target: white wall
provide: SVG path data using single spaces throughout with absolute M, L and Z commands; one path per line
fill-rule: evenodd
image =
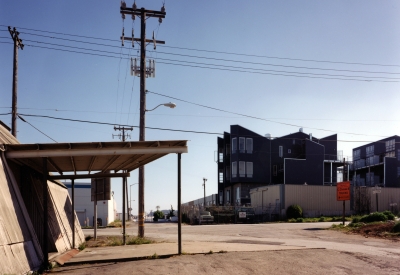
M 93 226 L 94 204 L 91 200 L 91 183 L 75 183 L 75 205 L 74 207 L 79 220 L 81 226 Z M 102 225 L 105 226 L 115 220 L 116 206 L 115 200 L 112 194 L 111 200 L 105 201 L 97 201 L 97 217 L 102 220 Z M 68 187 L 68 191 L 72 201 L 72 194 L 71 183 L 63 183 Z

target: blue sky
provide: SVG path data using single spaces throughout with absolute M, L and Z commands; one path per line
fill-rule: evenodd
M 152 45 L 147 46 L 147 56 L 156 60 L 156 77 L 147 79 L 147 90 L 195 103 L 265 119 L 259 120 L 205 108 L 150 93 L 147 97 L 147 108 L 152 108 L 159 104 L 171 101 L 178 105 L 175 109 L 161 107 L 146 114 L 146 126 L 220 133 L 230 130 L 230 124 L 239 124 L 262 135 L 269 133 L 275 137 L 298 131 L 299 127 L 319 138 L 338 132 L 338 149 L 343 150 L 345 156 L 351 156 L 351 148 L 388 136 L 399 134 L 400 28 L 400 1 L 200 1 L 166 0 L 165 5 L 167 14 L 161 26 L 155 18 L 147 19 L 147 38 L 151 37 L 153 30 L 159 40 L 166 40 L 166 45 L 153 50 Z M 127 37 L 134 26 L 136 38 L 140 36 L 140 21 L 127 18 L 123 21 L 119 12 L 120 1 L 0 1 L 0 72 L 1 114 L 11 111 L 12 71 L 12 58 L 13 48 L 7 26 L 17 27 L 26 48 L 19 52 L 18 95 L 18 110 L 20 114 L 49 116 L 120 124 L 139 125 L 139 78 L 130 76 L 127 56 L 138 57 L 139 44 L 133 48 L 126 42 L 123 48 L 119 40 L 123 26 Z M 189 153 L 182 156 L 182 202 L 202 197 L 202 178 L 207 177 L 207 195 L 217 193 L 217 168 L 214 158 L 217 135 L 147 130 L 146 140 L 188 139 Z M 146 169 L 146 211 L 155 210 L 157 205 L 164 209 L 176 206 L 176 155 L 171 155 L 148 165 Z M 27 121 L 58 142 L 113 141 L 112 134 L 117 134 L 111 126 L 71 122 L 35 117 L 23 116 Z M 18 121 L 18 139 L 24 143 L 45 143 L 53 141 L 22 121 Z M 157 10 L 161 8 L 163 1 L 138 1 L 136 6 Z M 113 188 L 120 206 L 121 180 L 113 180 Z M 133 213 L 137 211 L 137 187 L 132 185 Z M 137 174 L 134 170 L 127 184 L 137 183 Z M 10 115 L 1 115 L 0 119 L 10 126 Z M 135 127 L 130 140 L 138 140 L 139 132 Z M 130 7 L 134 1 L 126 1 Z

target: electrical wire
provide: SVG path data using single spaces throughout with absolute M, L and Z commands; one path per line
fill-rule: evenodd
M 344 132 L 335 131 L 326 129 L 311 127 L 302 126 L 288 123 L 280 122 L 268 119 L 266 119 L 249 115 L 228 111 L 221 109 L 204 105 L 196 103 L 170 96 L 155 92 L 149 91 L 146 92 L 154 94 L 164 97 L 190 104 L 209 109 L 217 111 L 222 112 L 233 114 L 241 116 L 265 121 L 283 125 L 296 127 L 301 128 L 305 127 L 311 129 L 329 132 L 348 134 L 354 135 L 365 136 L 372 136 L 383 137 L 385 136 L 374 135 L 360 134 L 356 133 Z
M 28 124 L 35 129 L 50 139 L 55 142 L 58 143 L 58 142 L 46 134 L 42 131 L 40 130 L 36 127 L 27 121 L 22 117 L 19 115 L 17 116 L 24 122 Z
M 296 58 L 282 57 L 262 55 L 248 54 L 231 52 L 211 50 L 193 48 L 172 46 L 164 45 L 160 45 L 161 47 L 182 50 L 196 51 L 199 52 L 214 53 L 239 56 L 252 57 L 272 59 L 285 60 L 296 61 L 309 62 L 324 63 L 339 64 L 352 65 L 371 66 L 394 67 L 400 67 L 400 65 L 389 64 L 373 63 L 351 62 L 340 61 L 324 60 L 308 59 Z M 89 36 L 85 36 L 81 35 L 64 33 L 48 31 L 21 27 L 17 27 L 15 28 L 26 30 L 60 35 L 76 37 L 99 40 L 115 42 L 120 42 L 120 40 L 114 39 L 104 38 Z M 0 26 L 9 27 L 6 25 L 0 24 Z M 28 34 L 35 35 L 39 35 L 30 33 Z M 66 39 L 64 38 L 55 38 L 58 39 Z M 0 30 L 6 32 L 8 30 Z
M 19 113 L 19 115 L 34 117 L 39 117 L 52 119 L 59 120 L 75 122 L 86 123 L 94 124 L 103 125 L 115 126 L 115 123 L 102 122 L 74 119 L 62 118 L 44 115 L 25 114 Z M 224 135 L 221 133 L 210 132 L 202 131 L 183 130 L 179 129 L 163 128 L 153 127 L 146 127 L 148 126 L 144 127 L 147 129 L 156 130 L 170 131 L 179 132 L 192 133 L 201 134 L 220 135 Z M 139 128 L 139 126 L 132 125 L 128 125 L 124 124 L 126 125 L 118 125 L 124 127 L 128 127 Z
M 158 62 L 159 64 L 163 64 L 179 66 L 207 69 L 220 70 L 225 71 L 240 72 L 256 74 L 268 75 L 285 76 L 289 77 L 306 78 L 318 79 L 343 80 L 351 81 L 372 82 L 383 82 L 381 83 L 390 82 L 400 82 L 400 81 L 375 80 L 369 79 L 356 79 L 350 78 L 330 77 L 309 76 L 297 75 L 287 74 L 262 72 L 231 69 L 225 69 L 213 67 L 209 67 L 193 65 L 178 64 L 174 63 L 166 62 Z M 54 48 L 29 44 L 25 44 L 25 46 L 37 47 L 38 48 L 48 49 L 62 51 L 66 52 L 84 54 L 88 55 L 106 57 L 115 59 L 120 57 L 115 56 L 85 52 L 82 52 L 70 50 Z M 115 54 L 117 53 L 112 53 Z

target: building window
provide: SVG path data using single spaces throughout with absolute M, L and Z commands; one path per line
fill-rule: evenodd
M 237 138 L 232 138 L 232 144 L 231 142 L 232 146 L 232 154 L 235 154 L 237 150 Z
M 239 152 L 241 153 L 245 153 L 245 138 L 243 137 L 239 137 Z
M 219 194 L 219 203 L 222 204 L 223 202 L 223 191 L 220 191 Z
M 223 183 L 223 169 L 220 169 L 219 172 L 219 183 Z
M 295 144 L 295 139 L 293 139 L 292 144 Z
M 291 149 L 288 149 L 288 154 L 292 153 L 291 152 Z
M 246 174 L 248 178 L 252 178 L 253 176 L 253 162 L 246 162 Z
M 236 192 L 236 200 L 239 204 L 240 202 L 240 187 L 237 187 Z
M 353 153 L 353 160 L 357 160 L 360 159 L 360 149 L 356 149 L 358 150 L 354 150 Z
M 236 178 L 237 176 L 237 162 L 232 162 L 232 178 Z
M 400 162 L 400 150 L 398 150 L 398 159 Z
M 393 151 L 385 153 L 385 157 L 395 157 L 395 151 Z
M 279 157 L 283 157 L 283 146 L 279 146 Z
M 224 156 L 223 152 L 223 148 L 219 148 L 218 151 L 218 160 L 219 162 L 223 162 Z
M 374 172 L 369 172 L 371 173 L 366 173 L 366 182 L 367 186 L 372 186 L 376 185 L 374 183 Z
M 230 190 L 227 190 L 226 193 L 226 202 L 229 203 L 230 203 Z
M 366 147 L 366 157 L 369 157 L 374 155 L 374 145 L 373 145 Z
M 391 139 L 393 140 L 389 140 L 385 142 L 386 148 L 386 152 L 387 152 L 395 150 L 395 139 Z
M 277 165 L 273 165 L 273 176 L 277 176 Z
M 245 177 L 245 162 L 243 161 L 239 161 L 239 177 Z
M 397 167 L 397 176 L 400 177 L 400 167 Z
M 248 154 L 252 154 L 253 148 L 253 139 L 251 138 L 246 138 L 246 150 Z
M 226 168 L 226 180 L 230 180 L 230 168 L 228 165 Z

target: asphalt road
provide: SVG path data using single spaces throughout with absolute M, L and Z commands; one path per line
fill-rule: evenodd
M 234 224 L 193 226 L 187 225 L 182 225 L 182 242 L 198 241 L 209 242 L 229 242 L 233 243 L 266 244 L 288 246 L 298 246 L 308 248 L 323 248 L 342 252 L 357 253 L 361 253 L 373 256 L 380 256 L 400 259 L 400 243 L 382 239 L 367 238 L 356 235 L 351 235 L 326 229 L 330 227 L 333 223 L 329 222 L 321 223 L 282 223 L 260 224 Z M 158 241 L 177 242 L 177 223 L 145 223 L 145 236 Z M 107 228 L 98 230 L 98 235 L 118 235 L 122 234 L 122 228 Z M 127 235 L 137 235 L 137 223 L 131 223 L 126 231 Z M 83 229 L 85 236 L 89 235 L 93 236 L 93 230 Z

